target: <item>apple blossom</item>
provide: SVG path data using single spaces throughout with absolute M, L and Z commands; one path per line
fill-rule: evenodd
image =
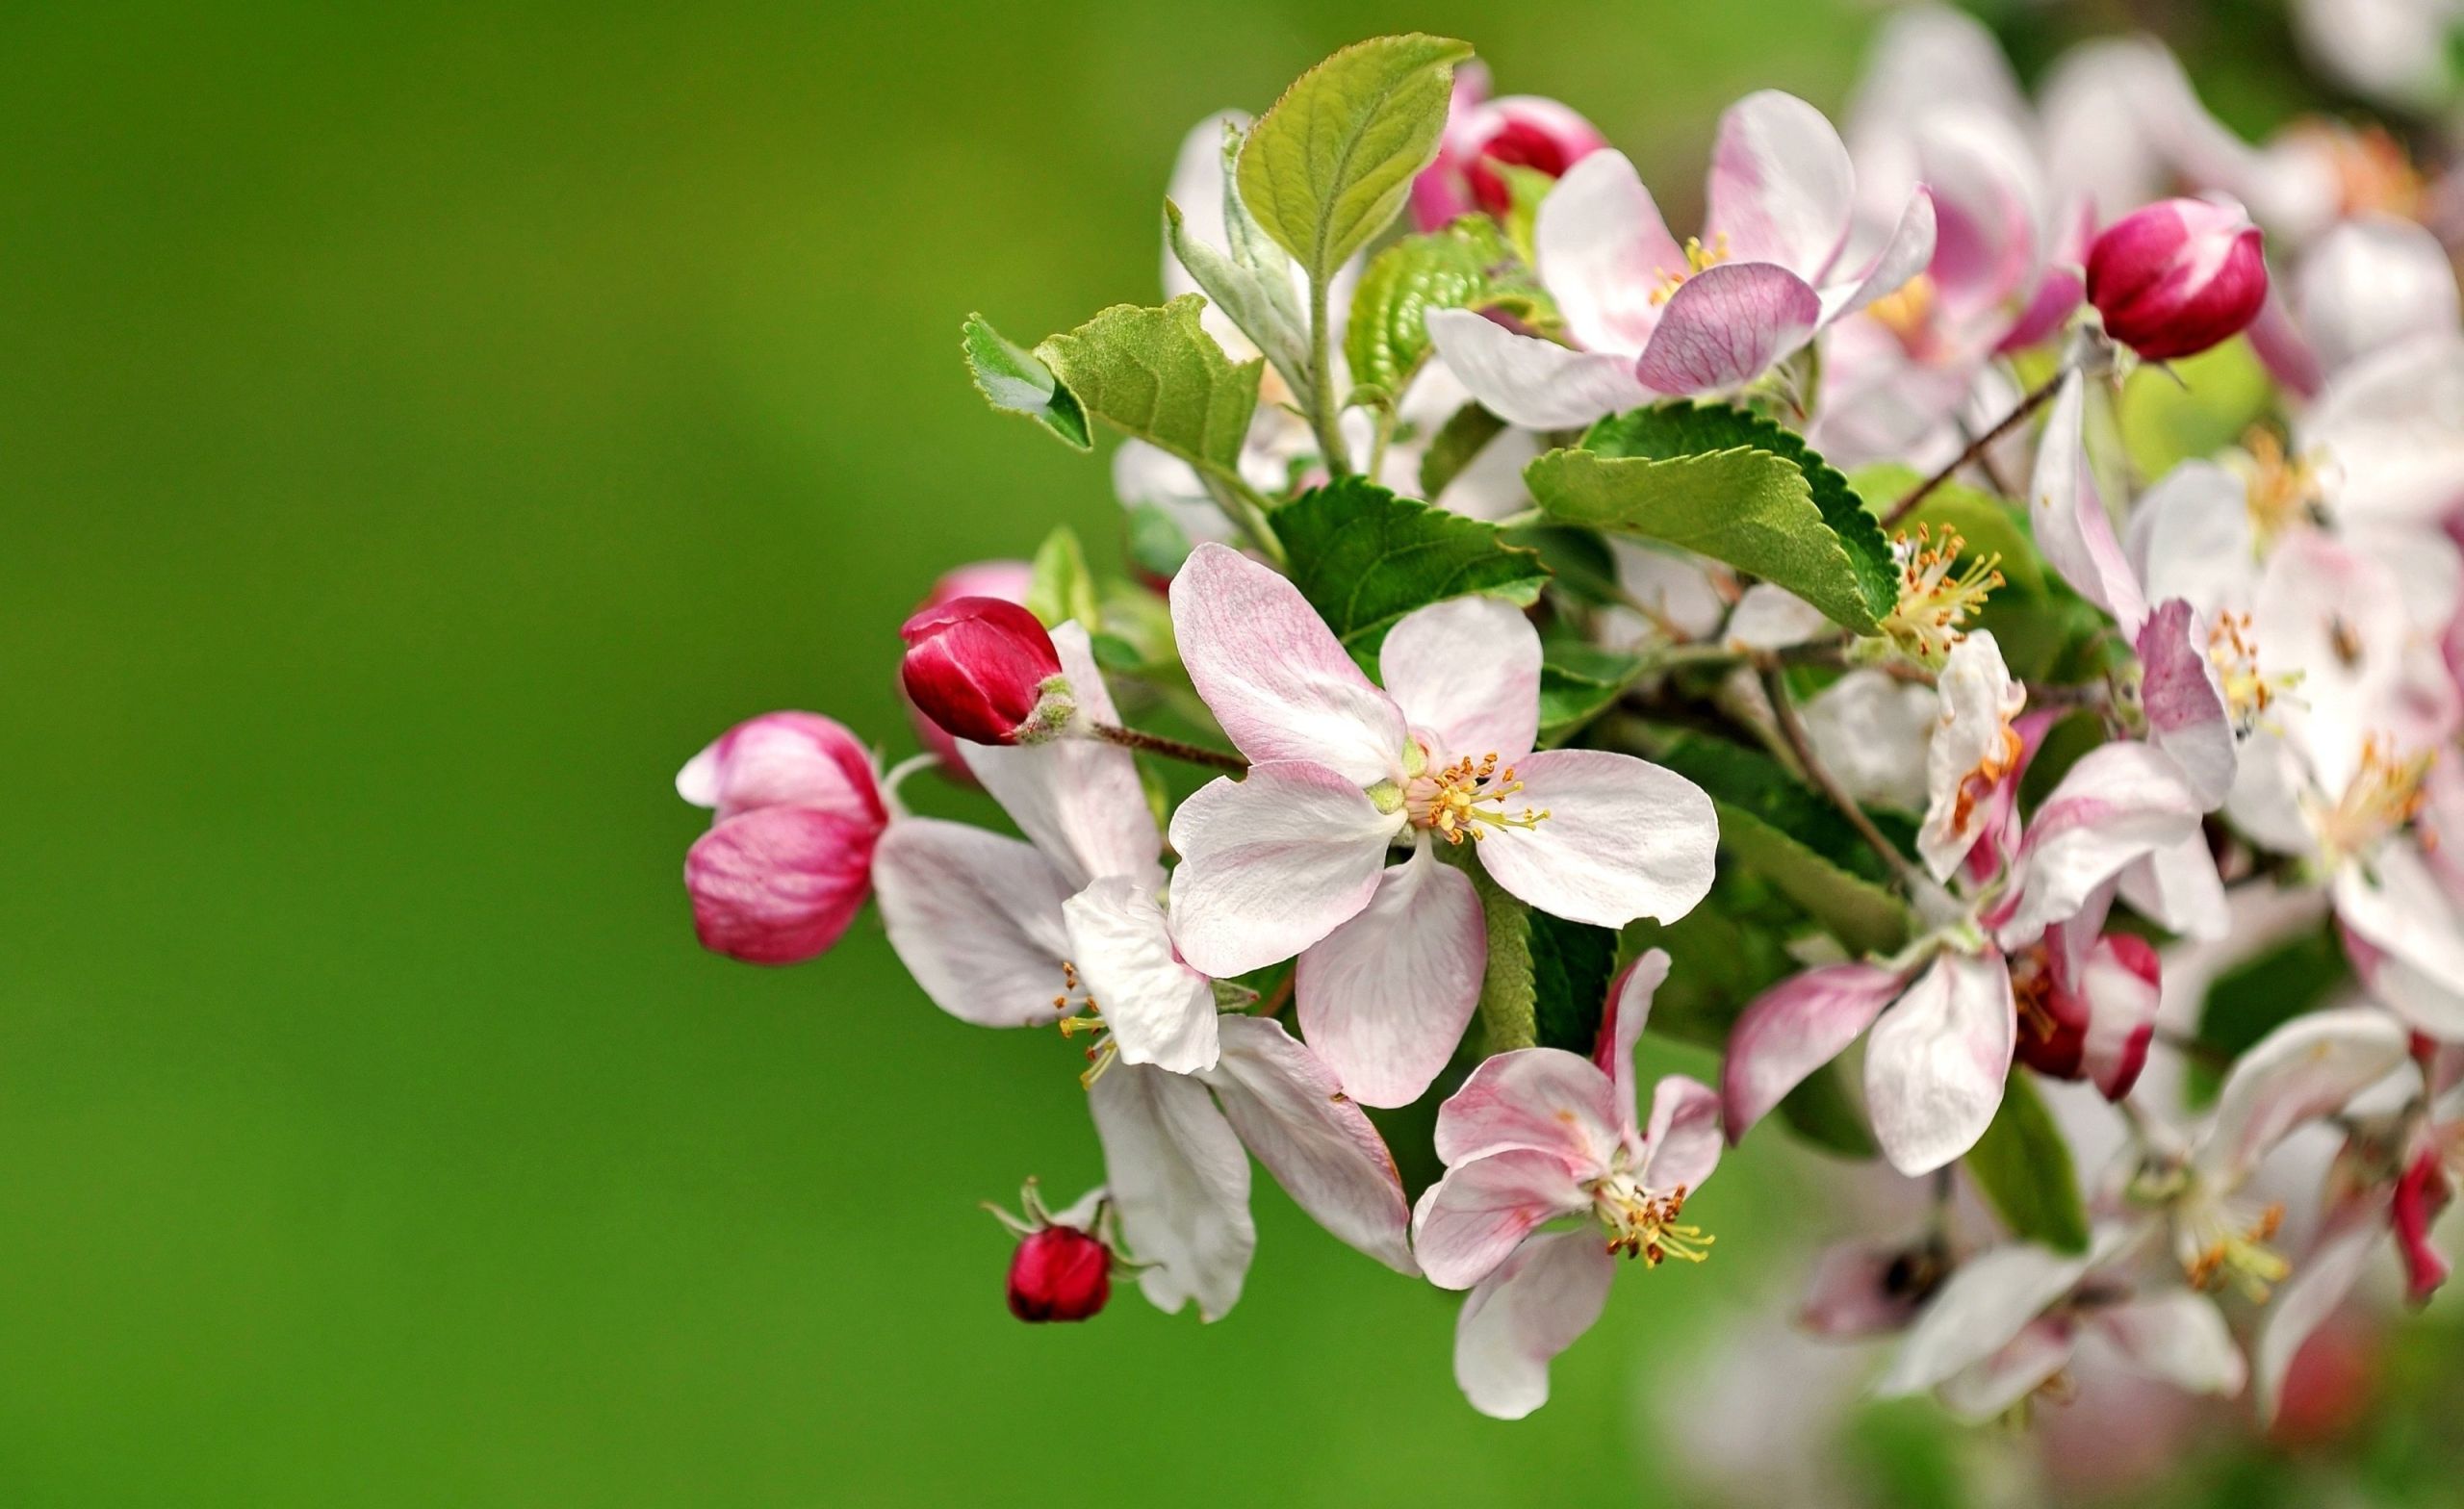
M 1033 570 L 1029 562 L 1014 560 L 987 560 L 958 567 L 938 577 L 927 599 L 917 606 L 919 612 L 964 598 L 992 598 L 1023 604 L 1031 588 Z M 918 739 L 936 758 L 940 773 L 952 779 L 970 785 L 973 780 L 958 748 L 957 739 L 908 699 L 910 722 Z
M 995 598 L 960 598 L 927 607 L 911 617 L 900 632 L 909 646 L 901 667 L 903 686 L 913 706 L 954 737 L 978 743 L 1004 745 L 1040 742 L 1061 732 L 1075 710 L 1049 634 L 1024 605 Z
M 814 958 L 835 945 L 870 893 L 869 864 L 888 816 L 871 755 L 846 728 L 815 713 L 777 712 L 739 724 L 688 761 L 675 780 L 680 796 L 715 813 L 714 825 L 689 851 L 684 871 L 698 935 L 706 948 L 750 962 L 783 965 Z
M 2086 267 L 2085 297 L 2102 314 L 2107 334 L 2152 361 L 2194 355 L 2241 332 L 2258 316 L 2269 287 L 2258 230 L 2239 205 L 2177 198 L 2140 209 L 2100 232 L 2090 247 Z

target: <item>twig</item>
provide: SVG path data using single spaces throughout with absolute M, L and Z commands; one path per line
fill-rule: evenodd
M 1852 799 L 1819 758 L 1796 710 L 1780 666 L 1766 663 L 1760 670 L 1760 680 L 1780 732 L 1808 779 L 1837 807 L 1894 876 L 1912 894 L 1918 893 L 1918 876 L 1906 857 L 1879 830 L 1858 803 Z
M 1329 322 L 1329 290 L 1326 281 L 1314 276 L 1310 280 L 1310 328 L 1311 419 L 1322 460 L 1331 478 L 1340 479 L 1351 473 L 1348 455 L 1345 451 L 1340 423 L 1340 405 L 1332 390 L 1334 385 Z
M 1125 748 L 1146 752 L 1204 767 L 1239 774 L 1247 771 L 1247 762 L 1237 754 L 1168 738 L 1148 732 L 1098 723 L 1090 723 L 1085 730 L 1092 737 Z
M 2066 365 L 2051 375 L 2047 381 L 2024 396 L 2010 414 L 1969 444 L 1956 458 L 1899 500 L 1883 516 L 1882 523 L 1886 528 L 1897 523 L 1964 468 L 1980 458 L 1990 446 L 2026 420 L 2054 395 L 2070 372 Z

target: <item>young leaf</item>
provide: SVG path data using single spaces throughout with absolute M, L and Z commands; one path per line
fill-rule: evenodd
M 1048 627 L 1074 620 L 1094 633 L 1102 625 L 1094 578 L 1077 536 L 1067 525 L 1054 527 L 1040 547 L 1033 561 L 1026 607 Z
M 1188 294 L 1158 309 L 1123 305 L 1105 310 L 1075 330 L 1044 340 L 1034 353 L 1090 415 L 1164 449 L 1205 473 L 1238 481 L 1238 460 L 1256 405 L 1262 360 L 1234 364 L 1198 323 L 1204 298 Z
M 1615 976 L 1619 938 L 1613 930 L 1566 921 L 1545 912 L 1531 911 L 1528 939 L 1534 986 L 1535 1041 L 1588 1057 L 1594 1049 L 1606 1002 L 1608 986 Z
M 1965 1157 L 1966 1167 L 2013 1235 L 2068 1253 L 2085 1252 L 2091 1236 L 2069 1149 L 2026 1070 L 2015 1070 L 2007 1085 L 2003 1104 L 1982 1139 Z
M 1552 451 L 1531 462 L 1525 478 L 1540 506 L 1559 520 L 1665 541 L 1722 560 L 1796 593 L 1835 621 L 1859 633 L 1873 633 L 1897 598 L 1895 567 L 1878 525 L 1841 475 L 1792 434 L 1769 421 L 1732 407 L 1675 404 L 1610 417 L 1594 425 L 1579 448 Z
M 1238 159 L 1239 192 L 1262 227 L 1296 260 L 1313 284 L 1325 285 L 1343 263 L 1380 233 L 1400 212 L 1412 181 L 1436 156 L 1448 110 L 1453 65 L 1473 56 L 1468 42 L 1413 34 L 1370 39 L 1343 49 L 1304 73 L 1254 126 Z
M 1504 544 L 1496 526 L 1405 499 L 1360 478 L 1346 478 L 1309 493 L 1273 513 L 1272 523 L 1290 556 L 1290 576 L 1341 640 L 1354 649 L 1372 649 L 1394 623 L 1420 606 L 1478 592 L 1527 606 L 1534 601 L 1548 574 L 1535 552 Z
M 1547 297 L 1530 279 L 1493 220 L 1468 217 L 1439 231 L 1406 237 L 1376 255 L 1352 294 L 1344 348 L 1353 381 L 1398 396 L 1403 393 L 1432 349 L 1424 320 L 1430 310 L 1505 308 L 1529 320 L 1547 304 Z
M 1222 149 L 1223 162 L 1222 215 L 1227 245 L 1219 249 L 1187 230 L 1179 206 L 1166 200 L 1167 235 L 1174 256 L 1223 314 L 1254 343 L 1292 386 L 1302 408 L 1307 407 L 1309 389 L 1307 324 L 1288 256 L 1264 232 L 1240 198 L 1237 184 L 1237 161 L 1243 138 L 1239 127 L 1226 120 Z
M 1154 503 L 1140 503 L 1125 512 L 1126 554 L 1136 569 L 1158 580 L 1168 581 L 1175 575 L 1194 548 L 1186 530 L 1171 514 Z
M 970 315 L 962 326 L 962 349 L 979 391 L 995 408 L 1025 415 L 1040 422 L 1066 443 L 1082 450 L 1092 448 L 1086 414 L 1076 398 L 1034 354 L 1006 340 L 979 315 Z
M 1423 456 L 1419 477 L 1422 498 L 1434 502 L 1449 485 L 1506 427 L 1503 421 L 1476 402 L 1464 404 L 1435 433 Z

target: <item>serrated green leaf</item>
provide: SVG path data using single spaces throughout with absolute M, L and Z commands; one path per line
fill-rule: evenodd
M 1187 294 L 1157 309 L 1123 304 L 1105 310 L 1076 330 L 1048 338 L 1033 352 L 1089 415 L 1157 447 L 1215 477 L 1239 482 L 1238 462 L 1256 404 L 1263 358 L 1233 364 L 1198 322 L 1204 297 Z
M 1083 549 L 1074 531 L 1065 525 L 1053 528 L 1035 553 L 1025 606 L 1049 628 L 1073 619 L 1093 632 L 1102 623 L 1093 575 L 1087 563 Z
M 1441 425 L 1423 454 L 1419 476 L 1422 498 L 1434 502 L 1449 485 L 1506 427 L 1503 421 L 1476 402 L 1463 405 Z
M 2203 999 L 2197 1032 L 2198 1041 L 2222 1059 L 2237 1059 L 2285 1022 L 2320 1007 L 2348 986 L 2353 976 L 2331 919 L 2286 938 L 2216 977 Z M 2214 1069 L 2194 1061 L 2188 1089 L 2194 1104 L 2204 1104 L 2215 1095 L 2220 1080 Z
M 1609 707 L 1639 678 L 1646 665 L 1639 657 L 1571 641 L 1553 641 L 1545 645 L 1540 686 L 1540 743 L 1543 748 L 1558 746 Z
M 2026 1070 L 2015 1070 L 2007 1085 L 2002 1105 L 1983 1138 L 1965 1157 L 1966 1167 L 1997 1214 L 2015 1236 L 2068 1253 L 2085 1252 L 2091 1236 L 2069 1148 Z
M 1274 511 L 1272 523 L 1290 556 L 1289 575 L 1342 641 L 1353 649 L 1372 649 L 1393 624 L 1415 609 L 1458 596 L 1482 593 L 1526 606 L 1534 601 L 1548 574 L 1535 552 L 1506 545 L 1496 526 L 1403 499 L 1360 478 L 1343 478 Z
M 1614 416 L 1596 423 L 1578 448 L 1552 451 L 1531 462 L 1525 478 L 1542 508 L 1561 521 L 1665 541 L 1731 564 L 1797 594 L 1832 619 L 1858 633 L 1873 633 L 1896 599 L 1895 569 L 1878 525 L 1842 476 L 1792 434 L 1767 420 L 1732 407 L 1673 404 Z
M 1260 227 L 1238 195 L 1237 162 L 1243 137 L 1239 127 L 1227 119 L 1224 126 L 1221 207 L 1227 244 L 1219 249 L 1188 232 L 1179 207 L 1166 201 L 1167 238 L 1175 257 L 1220 311 L 1251 340 L 1283 375 L 1305 410 L 1310 391 L 1307 325 L 1288 256 Z
M 1085 412 L 1076 398 L 1035 355 L 1004 338 L 981 315 L 970 315 L 962 326 L 962 349 L 979 391 L 995 408 L 1034 418 L 1065 442 L 1082 450 L 1091 448 L 1091 436 Z
M 1547 305 L 1547 295 L 1532 281 L 1495 222 L 1484 217 L 1466 217 L 1438 231 L 1405 237 L 1374 257 L 1352 294 L 1344 346 L 1352 380 L 1397 396 L 1406 389 L 1432 349 L 1424 325 L 1425 315 L 1436 309 L 1510 309 L 1528 320 Z
M 1374 239 L 1400 212 L 1412 181 L 1436 156 L 1449 106 L 1453 65 L 1473 56 L 1470 44 L 1448 38 L 1412 34 L 1370 39 L 1343 49 L 1304 73 L 1253 127 L 1239 158 L 1237 178 L 1240 194 L 1260 225 L 1296 259 L 1313 283 L 1325 286 L 1341 264 Z
M 1905 943 L 1913 922 L 1906 903 L 1885 885 L 1887 873 L 1846 818 L 1828 802 L 1761 753 L 1705 736 L 1680 735 L 1658 753 L 1659 762 L 1702 786 L 1712 797 L 1721 831 L 1721 845 L 1738 862 L 1752 868 L 1855 953 L 1889 953 Z M 1868 813 L 1886 833 L 1905 823 L 1889 814 Z
M 1534 986 L 1535 1037 L 1538 1045 L 1555 1047 L 1588 1057 L 1595 1047 L 1610 984 L 1616 972 L 1619 938 L 1616 931 L 1569 921 L 1536 910 L 1530 912 L 1529 946 Z
M 1530 939 L 1531 908 L 1497 885 L 1477 860 L 1454 852 L 1470 846 L 1453 846 L 1441 852 L 1442 857 L 1462 868 L 1472 881 L 1482 907 L 1487 939 L 1487 962 L 1471 1041 L 1473 1058 L 1480 1059 L 1536 1044 L 1538 1032 L 1537 1002 Z
M 1776 1108 L 1779 1115 L 1797 1137 L 1817 1148 L 1847 1158 L 1864 1160 L 1877 1157 L 1879 1151 L 1862 1113 L 1847 1088 L 1843 1066 L 1835 1061 L 1812 1073 L 1785 1095 Z

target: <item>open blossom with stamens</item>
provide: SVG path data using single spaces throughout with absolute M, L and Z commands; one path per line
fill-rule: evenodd
M 1468 850 L 1504 890 L 1555 916 L 1612 929 L 1645 916 L 1673 921 L 1702 899 L 1711 881 L 1718 828 L 1708 798 L 1689 781 L 1630 755 L 1588 750 L 1536 752 L 1541 648 L 1535 631 L 1511 605 L 1488 598 L 1459 598 L 1412 613 L 1392 628 L 1379 653 L 1384 688 L 1372 684 L 1291 581 L 1225 547 L 1205 545 L 1190 557 L 1169 593 L 1177 639 L 1194 687 L 1252 766 L 1242 780 L 1219 779 L 1187 800 L 1173 817 L 1172 933 L 1184 957 L 1206 973 L 1230 977 L 1298 955 L 1297 1004 L 1303 1031 L 1355 1097 L 1376 1106 L 1414 1100 L 1445 1063 L 1476 1004 L 1486 951 L 1482 915 L 1470 880 L 1433 852 Z M 1405 846 L 1405 862 L 1389 868 L 1390 849 Z
M 1679 244 L 1629 159 L 1612 151 L 1596 151 L 1576 164 L 1542 203 L 1535 224 L 1536 272 L 1561 313 L 1575 347 L 1510 331 L 1471 311 L 1438 309 L 1425 320 L 1428 333 L 1454 374 L 1491 411 L 1514 423 L 1541 429 L 1571 427 L 1664 396 L 1717 392 L 1746 384 L 1806 345 L 1822 328 L 1906 284 L 1933 256 L 1936 227 L 1932 199 L 1914 191 L 1886 243 L 1861 265 L 1842 266 L 1854 210 L 1855 184 L 1846 150 L 1821 113 L 1791 95 L 1767 90 L 1742 99 L 1723 115 L 1709 177 L 1707 219 L 1703 237 Z
M 1439 1111 L 1435 1142 L 1448 1173 L 1424 1194 L 1414 1214 L 1415 1246 L 1425 1273 L 1440 1287 L 1471 1290 L 1458 1322 L 1454 1373 L 1468 1399 L 1485 1415 L 1517 1419 L 1547 1402 L 1549 1363 L 1587 1330 L 1602 1311 L 1620 1255 L 1656 1266 L 1671 1258 L 1702 1262 L 1712 1239 L 1683 1219 L 1684 1206 L 1715 1168 L 1720 1149 L 1717 1096 L 1685 1076 L 1666 1076 L 1655 1087 L 1648 1123 L 1640 1121 L 1631 1056 L 1670 958 L 1654 949 L 1615 984 L 1593 1061 L 1554 1048 L 1526 1049 L 1491 1057 Z M 1568 1216 L 1582 1222 L 1569 1231 L 1542 1229 Z

